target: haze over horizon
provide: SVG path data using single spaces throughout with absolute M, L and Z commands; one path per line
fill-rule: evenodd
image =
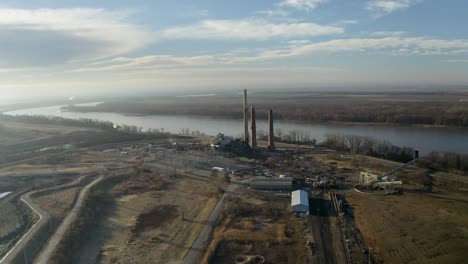
M 370 87 L 447 87 L 468 85 L 468 31 L 461 28 L 468 23 L 465 13 L 468 8 L 468 3 L 462 0 L 446 1 L 428 0 L 364 0 L 360 1 L 328 0 L 223 1 L 205 0 L 195 2 L 186 0 L 174 2 L 166 1 L 82 1 L 78 2 L 41 0 L 37 1 L 6 1 L 0 5 L 0 89 L 4 101 L 16 97 L 73 96 L 99 94 L 121 95 L 142 92 L 194 91 L 211 89 L 254 88 L 265 88 Z

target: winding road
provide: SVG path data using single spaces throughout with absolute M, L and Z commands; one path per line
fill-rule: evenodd
M 96 179 L 86 186 L 81 190 L 77 199 L 73 207 L 62 222 L 53 235 L 48 241 L 46 247 L 42 251 L 37 259 L 37 264 L 43 264 L 48 263 L 48 261 L 52 255 L 54 251 L 62 239 L 64 235 L 68 229 L 70 225 L 76 218 L 90 189 L 103 179 L 102 175 Z
M 30 192 L 21 196 L 21 200 L 29 207 L 39 216 L 39 220 L 21 237 L 21 239 L 16 242 L 15 246 L 6 253 L 0 261 L 1 264 L 5 263 L 12 263 L 17 256 L 25 247 L 31 238 L 36 234 L 38 230 L 48 222 L 50 218 L 49 214 L 33 203 L 30 198 L 30 195 L 40 191 L 33 191 L 35 192 Z M 53 187 L 56 188 L 58 187 Z M 49 188 L 52 189 L 54 188 Z

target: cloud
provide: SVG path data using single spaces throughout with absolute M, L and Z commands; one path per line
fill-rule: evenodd
M 121 57 L 110 60 L 107 60 L 91 64 L 91 67 L 85 67 L 73 70 L 71 72 L 98 72 L 107 71 L 130 70 L 139 70 L 177 68 L 189 67 L 216 64 L 227 63 L 227 59 L 220 55 L 185 56 L 163 55 L 147 55 L 149 56 L 133 57 Z
M 235 39 L 242 40 L 266 40 L 274 38 L 314 37 L 318 36 L 344 33 L 344 29 L 339 27 L 320 25 L 313 23 L 272 23 L 262 19 L 244 19 L 242 20 L 205 20 L 195 25 L 183 26 L 169 28 L 160 32 L 161 38 L 166 39 L 192 39 L 215 40 L 231 40 Z
M 378 31 L 376 32 L 372 32 L 371 35 L 374 36 L 380 36 L 378 37 L 387 36 L 402 36 L 406 34 L 408 32 L 404 31 Z
M 312 42 L 309 40 L 294 40 L 287 42 L 287 46 L 282 49 L 274 49 L 250 52 L 246 51 L 194 56 L 155 55 L 138 57 L 121 57 L 92 64 L 85 67 L 73 70 L 75 72 L 133 71 L 160 70 L 189 68 L 193 69 L 207 67 L 227 65 L 242 65 L 280 59 L 287 59 L 297 57 L 304 57 L 316 54 L 334 53 L 373 52 L 377 52 L 386 53 L 391 55 L 404 56 L 445 55 L 468 54 L 468 40 L 447 40 L 418 37 L 409 38 L 395 37 L 386 37 L 384 38 L 362 38 L 340 39 L 318 42 Z
M 309 11 L 316 9 L 319 5 L 323 3 L 328 2 L 328 0 L 285 0 L 277 4 L 279 6 L 295 8 L 295 9 Z
M 103 9 L 81 8 L 59 9 L 8 9 L 2 8 L 0 12 L 0 66 L 13 67 L 45 66 L 63 63 L 76 60 L 88 60 L 118 55 L 136 50 L 144 46 L 151 41 L 150 33 L 144 29 L 127 21 L 129 13 L 121 11 L 111 11 Z
M 265 10 L 258 11 L 255 13 L 269 17 L 287 17 L 289 14 L 289 12 L 285 10 L 281 9 L 269 9 Z
M 405 9 L 410 7 L 422 1 L 423 0 L 371 0 L 366 3 L 366 9 L 367 9 L 377 13 L 375 14 L 378 15 L 388 14 L 401 9 Z
M 287 48 L 283 49 L 267 50 L 255 56 L 245 57 L 238 57 L 236 62 L 252 62 L 295 57 L 301 57 L 315 54 L 353 52 L 372 52 L 376 51 L 401 56 L 405 56 L 444 55 L 468 54 L 468 40 L 451 40 L 435 39 L 420 37 L 407 38 L 399 37 L 386 37 L 384 38 L 362 38 L 340 39 L 311 43 L 306 42 L 302 45 L 295 43 L 289 44 Z

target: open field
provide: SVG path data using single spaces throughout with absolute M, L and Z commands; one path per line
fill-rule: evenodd
M 397 178 L 403 180 L 404 184 L 402 186 L 403 194 L 399 196 L 386 195 L 381 191 L 359 193 L 352 189 L 341 192 L 350 205 L 357 227 L 362 234 L 368 246 L 372 248 L 373 258 L 377 263 L 460 263 L 467 258 L 465 239 L 468 234 L 468 198 L 466 194 L 466 177 L 431 171 L 411 166 L 397 173 Z M 357 184 L 359 171 L 371 171 L 375 173 L 382 174 L 400 165 L 399 163 L 361 156 L 352 156 L 332 154 L 311 156 L 330 167 L 341 168 L 350 168 L 355 171 L 349 179 L 351 184 Z M 428 186 L 432 187 L 430 192 L 426 191 Z
M 114 200 L 113 209 L 100 224 L 106 235 L 99 252 L 99 263 L 165 263 L 182 260 L 185 254 L 190 247 L 215 204 L 218 196 L 215 186 L 211 185 L 205 180 L 182 175 L 178 178 L 172 178 L 162 170 L 150 167 L 143 169 L 149 172 L 131 176 L 109 189 Z M 82 264 L 87 262 L 79 259 Z
M 309 263 L 310 259 L 306 244 L 306 240 L 303 234 L 304 230 L 300 222 L 288 213 L 288 199 L 280 198 L 275 198 L 267 194 L 265 195 L 252 193 L 251 195 L 245 193 L 238 196 L 234 196 L 230 199 L 227 202 L 223 217 L 214 232 L 212 241 L 200 263 L 233 263 L 233 260 L 240 255 L 260 255 L 265 259 L 265 263 Z
M 407 193 L 401 196 L 385 196 L 381 194 L 362 194 L 355 192 L 350 192 L 345 195 L 354 208 L 355 220 L 366 241 L 371 248 L 376 259 L 385 263 L 463 263 L 468 257 L 466 249 L 466 237 L 468 237 L 468 202 L 462 200 L 438 197 L 425 194 Z
M 9 122 L 4 122 L 0 124 L 0 145 L 12 145 L 22 143 L 31 143 L 36 140 L 44 139 L 59 135 L 66 134 L 75 131 L 81 131 L 86 129 L 74 127 L 66 127 L 47 125 L 38 125 L 21 123 Z

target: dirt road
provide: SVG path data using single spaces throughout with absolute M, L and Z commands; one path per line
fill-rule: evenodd
M 229 185 L 213 210 L 210 216 L 206 222 L 204 227 L 200 232 L 197 238 L 190 249 L 187 253 L 183 261 L 184 264 L 193 264 L 197 263 L 202 254 L 206 248 L 209 242 L 210 236 L 213 230 L 216 226 L 217 221 L 221 213 L 225 203 L 224 202 L 225 198 L 229 195 L 235 190 L 237 186 L 233 184 Z
M 77 215 L 80 210 L 89 190 L 95 185 L 103 179 L 102 175 L 95 180 L 89 184 L 81 190 L 77 199 L 73 207 L 65 218 L 60 225 L 52 237 L 48 241 L 46 246 L 37 259 L 36 263 L 41 264 L 46 264 L 57 246 L 60 242 L 71 223 L 75 220 Z
M 15 245 L 10 251 L 6 253 L 0 261 L 1 264 L 5 263 L 12 263 L 17 256 L 25 247 L 32 237 L 36 234 L 38 230 L 48 222 L 50 218 L 49 214 L 33 203 L 29 196 L 35 192 L 31 192 L 21 196 L 21 200 L 35 212 L 39 217 L 39 219 L 29 230 Z

